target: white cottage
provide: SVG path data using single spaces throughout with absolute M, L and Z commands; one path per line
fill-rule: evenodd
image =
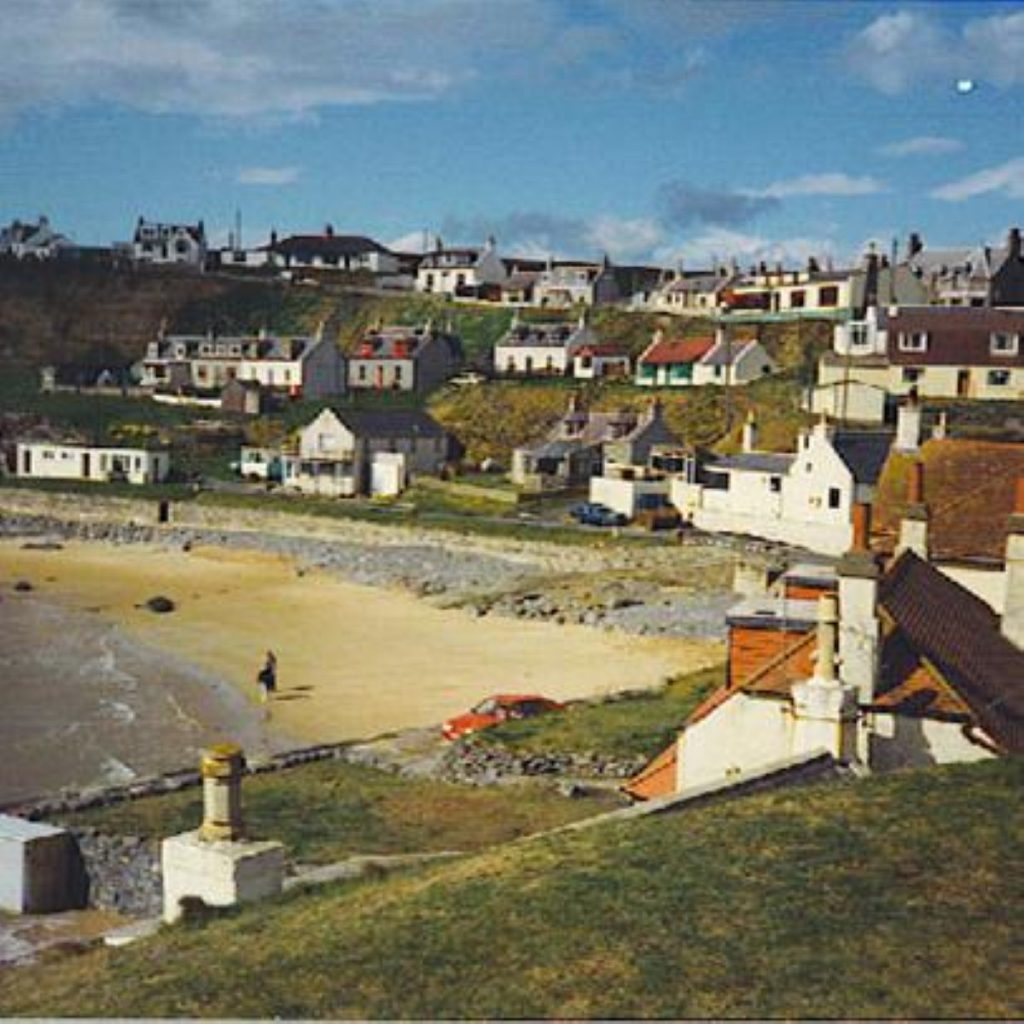
M 34 441 L 18 442 L 16 450 L 16 476 L 29 479 L 55 479 L 142 484 L 160 483 L 168 477 L 170 470 L 170 454 L 166 450 Z

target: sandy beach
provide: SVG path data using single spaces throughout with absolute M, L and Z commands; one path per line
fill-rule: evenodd
M 561 699 L 595 696 L 621 689 L 656 685 L 668 676 L 720 660 L 721 642 L 680 638 L 639 638 L 582 627 L 495 617 L 475 618 L 460 610 L 442 610 L 401 590 L 359 586 L 317 571 L 299 573 L 290 559 L 258 552 L 201 547 L 185 553 L 146 546 L 122 547 L 71 541 L 59 550 L 26 549 L 19 540 L 0 541 L 0 616 L 12 613 L 9 606 L 30 601 L 94 621 L 96 636 L 107 630 L 194 667 L 200 676 L 229 683 L 238 698 L 239 721 L 260 712 L 254 678 L 268 647 L 277 652 L 280 688 L 265 724 L 282 735 L 306 741 L 334 741 L 438 722 L 493 692 L 537 691 Z M 143 603 L 157 594 L 171 598 L 177 606 L 170 614 L 154 614 Z M 16 580 L 28 580 L 35 588 L 28 594 L 13 591 Z

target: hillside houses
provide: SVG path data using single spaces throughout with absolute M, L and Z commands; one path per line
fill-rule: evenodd
M 511 478 L 515 484 L 536 490 L 585 486 L 593 476 L 599 475 L 606 460 L 627 464 L 645 464 L 656 446 L 677 446 L 680 442 L 665 424 L 661 404 L 654 400 L 642 411 L 627 409 L 595 411 L 582 409 L 574 395 L 566 412 L 539 445 L 518 448 L 514 451 Z
M 421 327 L 399 326 L 383 326 L 364 332 L 349 355 L 347 375 L 348 387 L 353 390 L 393 390 L 426 394 L 446 381 L 460 365 L 462 357 L 461 343 L 456 335 L 436 330 L 429 321 Z
M 827 386 L 849 381 L 877 387 L 893 395 L 906 395 L 913 391 L 926 398 L 957 398 L 1018 400 L 1024 395 L 1024 310 L 991 308 L 915 306 L 873 311 L 864 321 L 865 331 L 857 335 L 841 334 L 834 340 L 835 350 L 824 354 L 819 364 L 817 384 Z
M 824 752 L 860 771 L 881 771 L 1024 752 L 1024 555 L 1024 487 L 1019 486 L 1006 549 L 1004 614 L 1000 620 L 990 607 L 909 548 L 884 565 L 868 548 L 869 506 L 858 506 L 853 542 L 833 573 L 821 572 L 801 587 L 801 597 L 791 597 L 785 576 L 777 595 L 744 602 L 731 611 L 728 680 L 689 716 L 677 739 L 624 788 L 639 800 L 661 797 Z
M 339 394 L 344 390 L 343 359 L 334 341 L 323 337 L 278 337 L 263 332 L 255 336 L 167 335 L 150 342 L 140 365 L 142 386 L 159 391 L 174 393 L 182 391 L 215 392 L 234 381 L 251 382 L 270 392 L 289 397 L 319 398 Z
M 336 234 L 332 225 L 327 224 L 321 234 L 298 234 L 279 239 L 273 234 L 266 250 L 273 265 L 288 270 L 302 270 L 335 271 L 350 273 L 363 272 L 376 275 L 390 275 L 398 273 L 400 264 L 397 256 L 374 239 L 362 235 Z
M 170 453 L 164 448 L 146 448 L 111 445 L 90 445 L 84 443 L 26 439 L 16 444 L 15 475 L 23 479 L 48 480 L 71 480 L 107 483 L 126 483 L 138 485 L 160 483 L 167 479 L 171 465 Z
M 5 256 L 20 260 L 50 260 L 75 247 L 73 243 L 63 235 L 55 231 L 46 216 L 40 215 L 36 224 L 14 220 L 7 226 L 0 228 L 0 257 Z
M 508 277 L 505 265 L 497 254 L 496 240 L 490 236 L 482 248 L 466 247 L 446 247 L 439 238 L 435 249 L 424 254 L 419 263 L 416 276 L 415 287 L 417 291 L 454 297 L 462 291 L 469 293 L 486 285 L 501 285 Z
M 201 270 L 205 264 L 207 252 L 207 240 L 203 221 L 199 220 L 196 224 L 180 224 L 149 221 L 140 216 L 137 221 L 131 245 L 132 256 L 136 263 L 155 265 L 176 265 Z
M 659 329 L 650 344 L 637 360 L 636 384 L 640 386 L 656 386 L 673 387 L 714 384 L 744 385 L 776 371 L 778 365 L 757 339 L 733 340 L 723 328 L 719 328 L 714 338 L 698 338 L 669 339 Z

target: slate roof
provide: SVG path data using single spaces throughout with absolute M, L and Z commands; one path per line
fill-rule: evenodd
M 563 349 L 571 344 L 593 340 L 593 333 L 585 326 L 581 328 L 577 323 L 536 323 L 513 325 L 505 335 L 497 342 L 497 346 L 504 347 L 549 348 Z
M 411 436 L 430 437 L 444 437 L 445 432 L 442 426 L 430 416 L 421 410 L 355 410 L 332 407 L 332 410 L 341 422 L 358 436 L 376 438 L 407 437 Z
M 708 469 L 714 471 L 728 469 L 762 472 L 783 475 L 787 474 L 797 455 L 792 454 L 776 453 L 750 452 L 720 457 L 708 465 Z
M 733 340 L 729 345 L 724 340 L 720 340 L 701 358 L 701 364 L 707 366 L 720 366 L 733 365 L 738 362 L 748 349 L 757 344 L 756 340 L 751 339 L 746 341 Z
M 892 445 L 893 437 L 892 433 L 837 431 L 832 440 L 833 447 L 853 476 L 857 484 L 876 485 L 888 457 Z
M 664 338 L 652 343 L 639 360 L 644 365 L 673 365 L 694 363 L 709 352 L 714 345 L 714 338 L 699 338 L 671 339 Z
M 387 249 L 369 237 L 356 235 L 293 235 L 278 242 L 269 248 L 276 253 L 287 256 L 317 256 L 334 258 L 356 256 L 369 252 L 389 253 Z
M 908 550 L 902 553 L 880 582 L 879 603 L 916 651 L 931 663 L 969 708 L 987 734 L 1006 751 L 1024 754 L 1024 652 L 1001 633 L 998 617 L 987 604 Z

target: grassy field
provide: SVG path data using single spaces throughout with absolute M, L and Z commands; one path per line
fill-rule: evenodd
M 548 752 L 593 753 L 622 758 L 652 757 L 671 742 L 681 724 L 702 699 L 723 681 L 723 668 L 721 666 L 673 679 L 659 691 L 632 694 L 618 700 L 599 703 L 570 705 L 564 713 L 510 722 L 480 733 L 476 742 L 500 745 L 519 752 L 540 753 Z
M 291 859 L 305 863 L 328 863 L 358 854 L 389 854 L 461 850 L 474 851 L 558 826 L 618 806 L 618 799 L 612 794 L 568 800 L 549 788 L 531 785 L 483 788 L 416 779 L 337 761 L 323 761 L 280 772 L 247 778 L 244 791 L 246 825 L 251 837 L 284 841 Z M 70 816 L 63 823 L 96 826 L 115 833 L 160 837 L 197 827 L 202 818 L 202 790 L 195 788 L 173 794 L 137 800 Z
M 12 1015 L 395 1018 L 515 1018 L 950 1017 L 1019 1019 L 1024 1011 L 1022 880 L 1024 760 L 1018 759 L 905 773 L 851 784 L 768 794 L 681 814 L 613 824 L 498 849 L 403 876 L 331 886 L 254 906 L 206 923 L 172 928 L 143 943 L 0 975 L 0 1013 Z

